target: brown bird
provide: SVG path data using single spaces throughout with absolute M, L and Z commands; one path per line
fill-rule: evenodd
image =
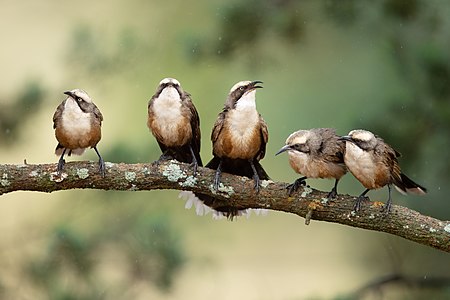
M 214 187 L 217 191 L 220 181 L 221 171 L 236 175 L 249 177 L 254 179 L 256 192 L 260 190 L 260 180 L 267 180 L 269 177 L 259 162 L 264 157 L 268 138 L 268 131 L 266 123 L 256 109 L 256 89 L 263 87 L 257 84 L 263 83 L 260 81 L 241 81 L 234 85 L 231 89 L 222 112 L 219 114 L 212 131 L 211 138 L 213 146 L 213 159 L 205 166 L 216 170 L 214 182 Z
M 268 131 L 266 123 L 256 109 L 256 89 L 263 87 L 257 84 L 263 83 L 260 81 L 242 81 L 235 84 L 231 89 L 222 111 L 219 115 L 213 127 L 211 138 L 213 146 L 213 158 L 205 167 L 216 170 L 214 181 L 214 189 L 218 190 L 220 182 L 221 173 L 224 172 L 239 176 L 243 176 L 254 179 L 254 187 L 259 193 L 260 185 L 260 180 L 269 180 L 269 177 L 259 162 L 264 157 L 268 138 Z M 231 219 L 235 216 L 240 214 L 241 210 L 231 207 L 215 207 L 216 210 Z M 214 202 L 214 198 L 200 194 L 196 194 L 204 203 L 209 206 Z
M 194 175 L 196 174 L 198 166 L 202 166 L 202 161 L 200 155 L 200 141 L 201 137 L 200 130 L 200 122 L 198 114 L 189 94 L 183 90 L 180 84 L 176 79 L 170 78 L 165 78 L 160 82 L 156 92 L 150 100 L 148 104 L 148 115 L 147 126 L 155 137 L 160 147 L 162 154 L 158 161 L 169 158 L 175 159 L 181 162 L 192 163 Z
M 377 189 L 388 185 L 388 200 L 383 209 L 388 213 L 390 211 L 392 202 L 391 197 L 391 185 L 393 184 L 401 194 L 412 193 L 419 195 L 425 195 L 426 189 L 413 181 L 404 174 L 401 171 L 397 158 L 400 157 L 400 153 L 395 150 L 382 139 L 369 131 L 363 130 L 353 130 L 346 136 L 340 138 L 346 142 L 346 149 L 344 157 L 345 164 L 349 170 L 362 184 L 366 189 L 357 199 L 354 208 L 355 212 L 359 210 L 361 206 L 361 202 L 367 193 L 372 189 Z
M 337 194 L 337 186 L 340 178 L 346 174 L 347 169 L 344 163 L 344 158 L 345 142 L 338 139 L 340 138 L 332 128 L 316 128 L 308 130 L 300 130 L 293 133 L 286 139 L 286 145 L 279 150 L 276 155 L 286 151 L 288 152 L 289 162 L 294 171 L 305 176 L 297 179 L 294 183 L 287 186 L 290 195 L 297 190 L 300 185 L 306 185 L 306 178 L 334 178 L 335 182 L 334 186 L 328 195 L 328 198 L 335 198 Z
M 101 122 L 104 120 L 102 114 L 86 92 L 80 89 L 63 92 L 68 96 L 57 108 L 53 118 L 53 126 L 58 144 L 54 153 L 60 156 L 57 169 L 58 173 L 62 172 L 65 163 L 64 156 L 67 152 L 67 156 L 76 155 L 80 155 L 84 153 L 85 149 L 89 147 L 94 149 L 99 158 L 99 170 L 102 176 L 105 176 L 105 164 L 97 148 L 97 145 L 101 138 Z

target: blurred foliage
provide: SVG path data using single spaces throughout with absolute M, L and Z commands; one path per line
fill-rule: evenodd
M 147 46 L 143 42 L 135 33 L 135 31 L 126 28 L 120 31 L 111 42 L 107 39 L 108 35 L 95 31 L 89 26 L 85 24 L 77 26 L 71 35 L 65 61 L 70 69 L 76 74 L 76 70 L 82 74 L 89 74 L 90 76 L 101 75 L 111 72 L 123 72 L 136 64 L 138 58 L 141 57 Z
M 164 216 L 151 216 L 139 213 L 128 218 L 129 223 L 111 224 L 105 227 L 99 223 L 89 229 L 90 235 L 79 232 L 74 228 L 64 224 L 55 227 L 49 235 L 50 239 L 48 249 L 43 256 L 33 257 L 25 262 L 24 270 L 32 285 L 38 288 L 44 294 L 46 299 L 116 299 L 127 290 L 127 286 L 131 286 L 137 282 L 143 282 L 147 285 L 153 285 L 164 291 L 169 290 L 177 273 L 185 262 L 185 256 L 179 235 L 172 227 L 168 218 Z M 105 271 L 105 265 L 114 270 L 114 264 L 121 265 L 122 276 L 121 283 L 113 288 L 98 278 L 107 277 L 108 267 Z M 111 253 L 117 254 L 114 258 L 109 257 Z
M 314 110 L 308 110 L 308 103 L 290 99 L 301 93 L 301 70 L 280 77 L 280 82 L 289 76 L 296 79 L 287 83 L 299 84 L 298 89 L 279 98 L 302 107 L 304 114 L 291 120 L 287 110 L 283 118 L 269 124 L 273 130 L 304 126 L 314 118 L 322 120 L 339 113 L 345 114 L 349 120 L 346 126 L 366 128 L 378 134 L 403 154 L 401 161 L 406 170 L 423 171 L 423 176 L 409 175 L 423 185 L 443 186 L 440 194 L 431 192 L 419 211 L 443 218 L 448 218 L 449 201 L 432 201 L 450 191 L 450 151 L 446 151 L 450 145 L 450 68 L 448 3 L 422 0 L 337 0 L 315 1 L 274 0 L 218 1 L 209 13 L 214 14 L 214 22 L 204 26 L 202 16 L 197 16 L 202 30 L 191 30 L 182 28 L 192 12 L 187 10 L 179 14 L 170 11 L 172 19 L 163 14 L 157 26 L 145 19 L 142 37 L 135 28 L 127 26 L 111 33 L 92 23 L 78 23 L 69 34 L 62 63 L 71 84 L 96 82 L 100 89 L 109 88 L 120 94 L 110 100 L 132 103 L 135 90 L 151 76 L 160 79 L 161 74 L 183 74 L 195 86 L 197 75 L 207 97 L 215 88 L 213 81 L 235 80 L 235 76 L 250 76 L 241 69 L 233 69 L 233 61 L 251 57 L 252 62 L 263 61 L 267 77 L 272 72 L 284 72 L 303 46 L 311 42 L 313 35 L 354 43 L 347 48 L 351 56 L 361 49 L 356 46 L 363 36 L 372 43 L 380 43 L 386 64 L 393 68 L 399 78 L 402 92 L 387 96 L 382 90 L 372 91 L 380 98 L 377 103 L 379 110 L 366 112 L 366 103 L 361 99 L 361 106 L 349 107 L 343 102 L 341 111 L 326 111 L 334 96 L 330 95 L 323 107 L 323 118 Z M 169 291 L 177 274 L 187 259 L 179 236 L 166 217 L 151 215 L 145 210 L 129 213 L 130 203 L 134 195 L 118 193 L 102 193 L 97 195 L 107 203 L 102 211 L 95 214 L 96 222 L 90 223 L 88 232 L 63 222 L 52 230 L 45 255 L 28 258 L 23 268 L 32 286 L 50 299 L 95 299 L 128 298 L 123 294 L 136 282 L 154 286 L 163 291 Z M 21 119 L 30 120 L 39 109 L 46 92 L 38 81 L 29 81 L 11 101 L 0 101 L 0 146 L 10 145 L 20 137 Z M 149 157 L 157 158 L 160 152 L 155 142 L 150 156 L 141 140 L 137 146 L 114 140 L 113 145 L 102 151 L 109 161 L 133 163 L 149 161 Z M 109 219 L 104 212 L 115 202 L 124 202 L 125 196 L 129 207 L 115 212 L 114 220 Z M 103 276 L 112 270 L 121 272 L 119 284 L 112 284 Z M 426 259 L 413 259 L 415 265 L 425 260 L 433 261 L 433 251 L 420 248 Z M 367 270 L 377 253 L 367 253 L 363 270 Z M 206 3 L 189 5 L 189 10 L 204 12 Z M 339 76 L 339 71 L 329 70 L 327 66 L 317 66 L 318 73 L 330 72 Z M 199 110 L 217 105 L 210 98 L 206 98 Z M 313 49 L 321 56 L 334 49 L 321 49 L 316 45 Z M 369 73 L 375 70 L 347 69 L 342 72 Z M 134 104 L 125 112 L 135 118 Z M 113 21 L 125 23 L 120 12 Z M 279 112 L 277 100 L 269 113 Z M 126 71 L 134 71 L 137 77 L 127 78 Z M 279 66 L 268 63 L 274 57 L 278 58 Z M 326 89 L 325 84 L 318 81 L 316 89 Z M 203 145 L 207 141 L 209 132 L 203 132 Z M 90 204 L 83 212 L 91 212 L 95 206 Z M 8 291 L 0 284 L 0 296 Z M 374 74 L 373 81 L 385 82 Z M 171 32 L 171 26 L 178 28 L 175 34 Z M 155 40 L 147 38 L 156 32 Z M 201 115 L 202 119 L 210 117 L 207 113 Z M 137 130 L 134 139 L 140 140 Z M 152 79 L 152 93 L 156 81 Z M 182 64 L 187 58 L 191 64 Z M 448 287 L 442 293 L 450 294 Z M 144 129 L 148 139 L 152 136 Z M 347 88 L 359 88 L 348 84 Z M 222 100 L 225 96 L 213 96 Z M 345 39 L 353 35 L 354 40 Z M 428 183 L 422 181 L 425 175 Z M 110 79 L 115 74 L 115 81 Z
M 41 84 L 37 81 L 34 80 L 28 81 L 18 94 L 10 101 L 0 101 L 0 146 L 4 146 L 11 145 L 19 139 L 21 126 L 33 117 L 39 110 L 45 96 L 45 91 Z
M 214 37 L 202 39 L 198 38 L 193 38 L 191 43 L 187 43 L 187 49 L 195 49 L 191 54 L 190 58 L 196 61 L 206 57 L 217 57 L 224 60 L 238 54 L 240 55 L 245 54 L 251 56 L 257 56 L 261 40 L 275 36 L 282 42 L 290 44 L 301 40 L 304 34 L 304 21 L 301 15 L 296 1 L 286 0 L 263 1 L 253 0 L 248 1 L 234 2 L 224 4 L 218 11 L 219 28 L 217 33 L 212 34 Z

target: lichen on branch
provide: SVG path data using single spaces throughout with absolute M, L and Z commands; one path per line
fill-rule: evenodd
M 211 207 L 231 206 L 238 209 L 263 208 L 295 214 L 304 218 L 307 224 L 312 220 L 324 221 L 388 233 L 450 253 L 450 221 L 442 221 L 419 213 L 413 210 L 397 205 L 392 206 L 391 212 L 387 215 L 381 210 L 383 203 L 379 202 L 364 201 L 362 209 L 356 213 L 352 211 L 355 197 L 348 195 L 339 195 L 332 201 L 327 201 L 327 193 L 307 187 L 302 187 L 290 197 L 286 192 L 286 183 L 267 181 L 262 182 L 259 194 L 253 188 L 254 180 L 224 173 L 221 178 L 221 185 L 218 191 L 211 188 L 215 170 L 199 167 L 197 176 L 193 177 L 192 170 L 189 165 L 172 160 L 160 163 L 142 164 L 106 163 L 106 177 L 99 175 L 97 162 L 69 162 L 65 165 L 63 174 L 56 174 L 56 164 L 0 164 L 0 195 L 21 190 L 27 191 L 48 192 L 75 189 L 95 189 L 129 191 L 146 191 L 158 189 L 167 189 L 184 190 L 213 196 L 215 200 Z

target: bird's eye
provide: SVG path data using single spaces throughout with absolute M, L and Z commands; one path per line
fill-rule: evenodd
M 82 98 L 80 97 L 76 97 L 76 100 L 79 102 L 83 101 L 82 100 Z
M 244 87 L 242 86 L 238 88 L 240 89 L 238 90 L 243 91 L 244 89 Z

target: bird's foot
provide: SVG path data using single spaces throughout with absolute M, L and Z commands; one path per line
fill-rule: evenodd
M 65 161 L 64 159 L 60 159 L 58 162 L 57 169 L 57 173 L 60 175 L 62 173 L 64 165 L 65 165 Z
M 104 161 L 101 157 L 99 160 L 99 171 L 101 176 L 104 177 L 106 176 L 106 169 Z
M 173 159 L 173 157 L 165 153 L 163 153 L 156 162 L 158 164 L 165 162 L 165 161 Z
M 192 163 L 190 165 L 191 168 L 193 168 L 193 176 L 195 177 L 197 174 L 198 167 L 198 163 L 196 159 L 194 158 Z
M 353 208 L 353 211 L 358 212 L 361 208 L 363 199 L 364 200 L 368 200 L 369 198 L 363 195 L 357 197 Z
M 328 201 L 329 200 L 333 199 L 337 197 L 337 193 L 336 189 L 333 188 L 328 194 L 327 197 Z
M 388 215 L 390 213 L 391 209 L 391 201 L 389 201 L 382 207 L 381 211 L 386 215 Z
M 287 186 L 286 185 L 286 189 L 288 189 L 288 195 L 290 196 L 295 192 L 297 191 L 300 186 L 306 186 L 306 178 L 302 177 L 303 178 L 299 178 L 292 183 Z
M 258 193 L 260 192 L 260 180 L 259 176 L 255 174 L 253 177 L 254 181 L 254 188 L 257 194 Z
M 219 187 L 221 174 L 220 170 L 216 170 L 214 178 L 213 187 L 215 191 L 218 191 Z

